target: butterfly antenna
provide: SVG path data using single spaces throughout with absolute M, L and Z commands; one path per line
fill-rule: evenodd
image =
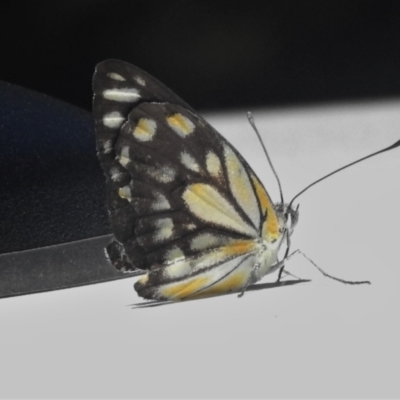
M 305 259 L 309 261 L 322 275 L 329 278 L 342 283 L 347 284 L 354 285 L 367 284 L 371 284 L 371 282 L 369 281 L 351 281 L 338 278 L 327 273 L 321 268 L 303 252 L 299 250 L 296 250 L 290 254 L 287 258 L 288 259 L 292 257 L 293 255 L 298 254 L 302 255 Z M 283 272 L 287 273 L 286 271 Z
M 282 204 L 284 204 L 283 194 L 280 180 L 274 167 L 271 160 L 263 141 L 259 132 L 255 124 L 253 116 L 251 112 L 247 112 L 247 117 L 249 122 L 256 134 L 261 144 L 268 161 L 277 181 L 279 189 L 281 201 Z
M 292 199 L 289 204 L 288 209 L 290 209 L 295 199 L 297 198 L 306 191 L 313 186 L 338 172 L 343 170 L 360 162 L 377 155 L 393 149 L 400 146 L 400 140 L 399 140 L 390 146 L 363 157 L 344 166 L 338 169 L 337 169 L 313 182 L 307 186 L 296 195 Z

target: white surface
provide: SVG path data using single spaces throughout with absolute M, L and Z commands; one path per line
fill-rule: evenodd
M 131 279 L 59 291 L 0 300 L 0 377 L 0 396 L 11 397 L 221 397 L 396 397 L 400 396 L 399 371 L 399 251 L 400 191 L 399 187 L 400 149 L 396 149 L 340 173 L 310 190 L 300 198 L 300 220 L 293 237 L 293 248 L 300 248 L 330 274 L 346 279 L 370 279 L 373 285 L 346 286 L 323 277 L 308 263 L 300 257 L 293 258 L 288 265 L 290 271 L 304 278 L 313 278 L 310 283 L 250 292 L 240 299 L 233 295 L 143 309 L 132 309 L 131 304 L 141 302 L 132 288 L 135 279 Z M 400 102 L 374 103 L 253 112 L 281 179 L 287 200 L 312 181 L 347 162 L 389 145 L 400 138 Z M 254 168 L 274 199 L 278 200 L 275 183 L 270 176 L 268 164 L 243 112 L 209 116 L 208 120 L 237 147 Z

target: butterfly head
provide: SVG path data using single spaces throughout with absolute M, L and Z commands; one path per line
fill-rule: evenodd
M 263 240 L 267 248 L 274 251 L 278 251 L 285 238 L 288 240 L 292 233 L 298 221 L 299 213 L 298 207 L 292 208 L 290 204 L 281 202 L 274 204 L 269 210 L 267 206 L 262 232 Z
M 280 226 L 279 230 L 281 235 L 285 235 L 286 231 L 290 237 L 291 236 L 296 225 L 297 225 L 299 217 L 299 205 L 295 208 L 293 208 L 291 203 L 287 204 L 288 203 L 279 203 L 275 205 L 275 210 L 278 218 L 280 222 L 279 226 Z

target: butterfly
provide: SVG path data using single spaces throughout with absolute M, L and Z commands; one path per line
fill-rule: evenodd
M 113 238 L 105 250 L 111 262 L 117 269 L 124 271 L 146 271 L 133 287 L 142 298 L 157 300 L 182 300 L 206 297 L 233 292 L 241 292 L 265 276 L 283 267 L 288 254 L 290 238 L 299 216 L 298 208 L 292 208 L 293 200 L 287 205 L 282 201 L 274 204 L 262 183 L 250 166 L 233 146 L 185 102 L 163 84 L 139 68 L 122 61 L 106 60 L 97 65 L 93 80 L 93 113 L 95 121 L 97 153 L 106 177 L 106 196 Z M 286 253 L 282 260 L 278 260 L 278 252 L 286 242 Z

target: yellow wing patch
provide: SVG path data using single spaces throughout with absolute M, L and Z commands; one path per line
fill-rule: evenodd
M 254 251 L 257 247 L 257 245 L 254 240 L 238 240 L 221 248 L 223 252 L 227 257 L 232 256 L 237 256 Z
M 203 272 L 192 277 L 188 276 L 185 280 L 163 284 L 156 289 L 156 298 L 167 300 L 181 300 L 198 298 L 224 294 L 241 290 L 248 280 L 250 276 L 255 260 L 255 256 L 243 255 L 219 265 L 215 268 L 208 269 Z
M 279 238 L 280 233 L 279 230 L 279 222 L 277 217 L 275 211 L 274 207 L 267 193 L 258 179 L 253 175 L 251 175 L 251 178 L 256 191 L 256 194 L 259 200 L 263 214 L 263 215 L 267 214 L 267 217 L 263 224 L 262 233 L 263 237 L 268 241 L 274 241 Z
M 195 128 L 195 126 L 192 121 L 191 121 L 186 117 L 179 113 L 167 117 L 167 122 L 170 127 L 178 134 L 182 137 L 185 137 L 193 132 Z
M 147 141 L 151 141 L 156 132 L 156 122 L 153 120 L 145 118 L 140 118 L 136 126 L 133 130 L 133 136 L 138 140 L 143 142 Z
M 182 300 L 199 296 L 210 296 L 214 294 L 222 294 L 241 289 L 246 283 L 250 276 L 253 266 L 256 261 L 256 256 L 258 248 L 256 241 L 236 241 L 236 242 L 211 251 L 194 260 L 188 259 L 178 259 L 173 263 L 160 268 L 150 270 L 147 275 L 139 279 L 135 287 L 139 294 L 146 291 L 152 293 L 151 298 L 165 300 Z
M 200 276 L 184 281 L 185 282 L 176 283 L 168 285 L 161 290 L 162 295 L 167 298 L 172 300 L 175 299 L 182 299 L 199 290 L 209 282 L 209 278 L 206 276 Z
M 200 291 L 192 296 L 189 296 L 190 299 L 196 299 L 224 294 L 238 291 L 243 288 L 247 281 L 249 274 L 244 271 L 235 271 L 217 283 L 205 289 Z
M 131 190 L 129 186 L 125 186 L 121 188 L 119 188 L 118 193 L 120 197 L 124 199 L 131 200 L 132 198 Z
M 193 261 L 191 257 L 186 258 L 182 257 L 172 260 L 166 261 L 166 264 L 163 268 L 163 278 L 167 281 L 173 279 L 181 279 L 189 276 L 195 273 L 209 269 L 217 265 L 225 262 L 233 258 L 239 257 L 249 253 L 253 253 L 259 250 L 258 244 L 253 240 L 236 240 L 236 241 L 220 247 L 208 249 L 202 249 L 205 251 Z

